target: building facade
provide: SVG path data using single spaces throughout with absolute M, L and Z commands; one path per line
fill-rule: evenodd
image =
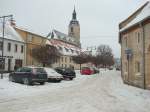
M 31 65 L 40 66 L 43 64 L 39 63 L 39 61 L 35 60 L 32 55 L 32 49 L 40 46 L 45 45 L 47 38 L 43 36 L 36 33 L 30 31 L 26 29 L 15 26 L 16 31 L 20 34 L 22 38 L 25 42 L 26 46 L 26 65 L 29 66 Z
M 146 89 L 150 89 L 150 2 L 148 2 L 145 4 L 134 13 L 125 20 L 119 24 L 119 30 L 120 28 L 119 37 L 119 41 L 121 45 L 121 58 L 122 72 L 121 70 L 122 77 L 125 83 Z
M 0 70 L 2 70 L 8 72 L 13 71 L 15 67 L 15 66 L 20 67 L 25 65 L 26 63 L 26 58 L 25 54 L 26 50 L 26 46 L 24 41 L 21 37 L 9 23 L 7 23 L 6 25 L 5 23 L 5 27 L 4 29 L 5 33 L 4 34 L 4 39 L 2 33 L 3 29 L 1 25 L 0 30 Z M 3 58 L 2 55 L 2 51 L 3 53 Z M 3 43 L 4 41 L 4 45 Z

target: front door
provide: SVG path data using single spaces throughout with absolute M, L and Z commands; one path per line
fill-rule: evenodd
M 8 59 L 8 71 L 11 71 L 11 59 Z

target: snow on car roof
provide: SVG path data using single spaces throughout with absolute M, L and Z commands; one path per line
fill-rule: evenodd
M 54 69 L 46 67 L 44 67 L 45 71 L 47 72 L 48 76 L 63 76 L 61 74 L 57 73 Z

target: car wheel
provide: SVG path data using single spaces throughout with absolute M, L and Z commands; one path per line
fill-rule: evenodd
M 30 85 L 31 84 L 28 78 L 23 78 L 23 84 L 28 85 Z
M 9 76 L 9 81 L 14 82 L 14 78 L 11 76 Z
M 44 82 L 40 82 L 40 85 L 44 85 L 46 83 Z

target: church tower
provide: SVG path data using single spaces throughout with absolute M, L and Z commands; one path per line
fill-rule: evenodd
M 72 20 L 70 22 L 68 30 L 68 36 L 73 37 L 74 37 L 78 45 L 80 46 L 80 25 L 77 19 L 77 15 L 75 10 L 75 6 L 74 9 L 72 16 Z

